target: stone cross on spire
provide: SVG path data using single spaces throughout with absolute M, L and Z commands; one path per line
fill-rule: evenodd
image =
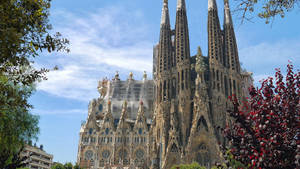
M 177 3 L 177 10 L 183 9 L 184 11 L 186 9 L 185 4 L 185 0 L 178 0 Z
M 229 6 L 229 0 L 224 0 L 224 16 L 225 24 L 232 24 L 232 19 Z
M 217 7 L 216 0 L 208 0 L 208 10 L 217 9 Z
M 161 25 L 168 24 L 169 26 L 169 17 L 168 4 L 168 0 L 164 0 L 163 2 L 163 6 L 161 20 Z

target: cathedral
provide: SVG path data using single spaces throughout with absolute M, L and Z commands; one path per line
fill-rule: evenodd
M 217 127 L 223 127 L 230 121 L 225 112 L 232 107 L 227 96 L 236 95 L 240 100 L 247 96 L 247 89 L 252 85 L 252 74 L 241 69 L 235 35 L 228 0 L 224 0 L 224 24 L 222 29 L 220 25 L 216 1 L 208 0 L 208 20 L 207 24 L 208 38 L 208 55 L 204 56 L 199 46 L 197 54 L 191 56 L 190 51 L 188 23 L 185 0 L 177 0 L 175 29 L 171 28 L 169 15 L 168 0 L 163 0 L 159 42 L 153 49 L 153 79 L 148 79 L 145 71 L 142 80 L 136 80 L 131 72 L 126 80 L 121 80 L 117 71 L 114 78 L 100 80 L 98 86 L 99 98 L 92 100 L 89 104 L 87 120 L 81 125 L 77 161 L 81 167 L 91 169 L 122 168 L 133 169 L 137 168 L 168 169 L 175 165 L 196 162 L 209 168 L 217 162 L 222 162 L 222 155 L 218 146 L 226 143 Z

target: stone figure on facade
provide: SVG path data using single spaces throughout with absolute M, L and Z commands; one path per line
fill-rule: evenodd
M 104 98 L 106 95 L 107 94 L 108 80 L 107 78 L 103 78 L 101 82 L 100 80 L 98 83 L 98 87 L 97 88 L 100 95 L 100 98 Z

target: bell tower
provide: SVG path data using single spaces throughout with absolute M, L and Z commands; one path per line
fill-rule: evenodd
M 186 6 L 185 0 L 178 0 L 177 3 L 176 17 L 175 32 L 175 51 L 176 61 L 178 88 L 177 96 L 178 100 L 178 115 L 180 123 L 180 128 L 182 135 L 182 145 L 186 145 L 189 134 L 189 130 L 191 123 L 191 73 L 190 52 L 189 35 L 187 15 Z

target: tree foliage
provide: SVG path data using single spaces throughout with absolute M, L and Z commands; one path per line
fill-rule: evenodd
M 229 111 L 230 115 L 233 119 L 233 123 L 227 127 L 224 131 L 226 137 L 229 141 L 231 146 L 230 153 L 233 155 L 234 159 L 251 168 L 275 169 L 280 168 L 300 168 L 299 160 L 300 156 L 300 126 L 299 128 L 300 120 L 300 72 L 294 73 L 292 65 L 288 65 L 285 80 L 280 70 L 278 68 L 275 75 L 276 79 L 274 84 L 273 78 L 269 78 L 263 81 L 261 87 L 255 89 L 253 86 L 250 90 L 250 97 L 249 101 L 245 101 L 241 107 L 239 103 L 233 96 L 232 100 L 234 107 L 233 111 Z
M 65 163 L 64 166 L 65 169 L 72 169 L 73 167 L 72 163 L 68 162 L 69 163 Z
M 65 169 L 63 164 L 59 163 L 54 164 L 51 168 L 52 169 Z
M 78 164 L 75 164 L 73 167 L 73 164 L 69 162 L 68 162 L 64 164 L 58 163 L 57 163 L 50 168 L 52 169 L 81 169 Z
M 259 10 L 257 14 L 259 18 L 265 19 L 267 25 L 270 21 L 270 19 L 274 19 L 276 16 L 285 17 L 286 13 L 291 11 L 295 8 L 299 7 L 299 0 L 268 0 L 264 1 L 260 0 L 236 0 L 238 4 L 237 10 L 241 11 L 243 15 L 242 18 L 244 19 L 248 19 L 248 15 L 253 13 L 257 10 Z
M 68 44 L 68 40 L 61 37 L 61 33 L 50 34 L 52 27 L 49 23 L 49 16 L 50 0 L 0 0 L 0 50 L 1 48 L 0 57 L 0 70 L 1 74 L 9 75 L 9 79 L 17 83 L 21 82 L 25 85 L 29 85 L 41 78 L 45 78 L 45 73 L 49 70 L 42 68 L 44 69 L 37 70 L 33 68 L 33 58 L 37 57 L 39 53 L 45 50 L 49 52 L 56 51 L 68 51 L 65 44 Z
M 0 76 L 0 140 L 0 168 L 7 169 L 21 167 L 25 165 L 21 162 L 25 160 L 19 156 L 22 150 L 24 142 L 27 142 L 37 137 L 39 131 L 38 124 L 38 116 L 33 115 L 28 112 L 32 106 L 27 101 L 33 90 L 33 86 L 15 85 L 6 78 L 6 76 Z
M 39 54 L 45 50 L 49 52 L 58 51 L 68 51 L 67 46 L 68 40 L 61 37 L 60 33 L 51 34 L 52 27 L 49 23 L 49 16 L 50 0 L 0 0 L 0 159 L 0 169 L 22 167 L 22 160 L 20 160 L 20 153 L 25 142 L 37 139 L 37 135 L 39 131 L 38 124 L 38 117 L 29 113 L 32 106 L 28 103 L 28 99 L 32 94 L 34 90 L 34 83 L 42 79 L 46 79 L 45 74 L 50 70 L 43 68 L 38 70 L 33 67 L 34 60 Z
M 186 164 L 176 165 L 171 168 L 172 169 L 206 169 L 206 167 L 203 167 L 198 164 L 198 163 L 195 162 L 191 164 Z
M 26 168 L 22 168 L 27 165 L 28 161 L 27 162 L 28 157 L 27 156 L 23 156 L 23 158 L 20 154 L 23 150 L 24 147 L 20 148 L 17 153 L 13 153 L 13 155 L 11 155 L 11 151 L 8 149 L 1 149 L 0 158 L 0 166 L 4 167 L 1 169 L 17 169 L 15 168 L 22 169 L 28 169 Z

